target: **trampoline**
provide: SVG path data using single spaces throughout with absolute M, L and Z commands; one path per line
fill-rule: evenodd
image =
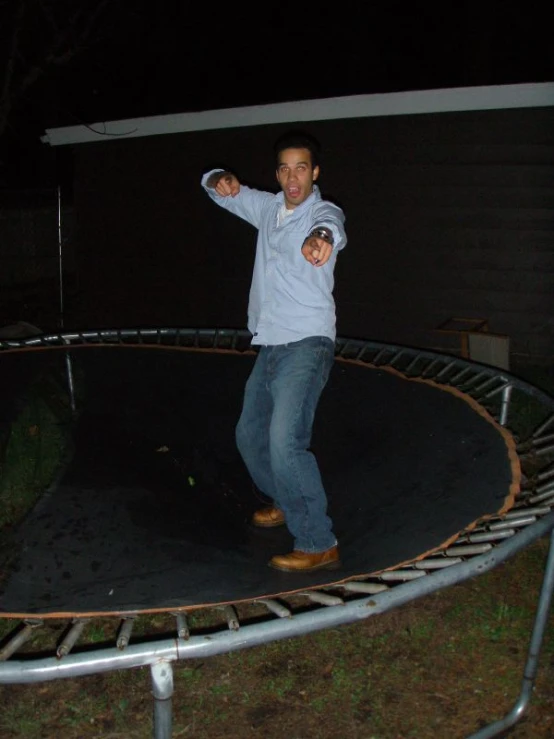
M 336 343 L 336 361 L 317 413 L 311 445 L 322 472 L 341 549 L 341 569 L 300 574 L 277 572 L 266 565 L 273 554 L 290 550 L 292 542 L 286 529 L 256 530 L 249 523 L 253 511 L 266 501 L 253 486 L 234 446 L 234 427 L 239 415 L 244 385 L 255 358 L 247 331 L 167 328 L 113 330 L 58 334 L 0 343 L 0 379 L 4 388 L 0 422 L 9 428 L 37 382 L 58 388 L 71 411 L 66 462 L 57 479 L 11 533 L 0 581 L 0 617 L 14 624 L 0 651 L 0 683 L 34 682 L 149 665 L 154 689 L 154 737 L 171 737 L 172 662 L 222 653 L 367 618 L 490 569 L 554 529 L 554 400 L 536 388 L 503 371 L 452 356 L 376 342 L 339 338 Z M 554 582 L 551 546 L 521 693 L 512 713 L 473 736 L 494 736 L 516 722 L 528 702 Z M 160 611 L 175 616 L 175 637 L 164 640 L 145 637 L 132 641 L 137 619 Z M 92 619 L 108 617 L 121 623 L 116 644 L 93 649 L 80 643 Z M 33 637 L 52 619 L 67 619 L 67 628 L 50 656 L 32 653 Z M 190 630 L 187 615 L 202 608 L 222 611 L 225 623 L 207 636 Z M 255 603 L 267 614 L 255 623 L 240 624 L 236 606 Z M 512 429 L 510 414 L 517 405 L 534 409 L 522 428 Z M 306 600 L 298 611 L 289 601 Z

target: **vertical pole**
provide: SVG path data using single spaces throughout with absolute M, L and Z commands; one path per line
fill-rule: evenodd
M 161 660 L 150 665 L 152 683 L 154 700 L 154 728 L 153 735 L 154 739 L 171 739 L 172 731 L 172 707 L 173 685 L 173 672 L 171 663 L 165 660 Z
M 61 202 L 61 188 L 59 184 L 57 189 L 58 223 L 58 261 L 59 283 L 59 326 L 63 331 L 64 323 L 64 308 L 63 285 L 63 261 L 62 238 Z
M 71 356 L 69 351 L 65 351 L 65 361 L 67 381 L 71 408 L 73 415 L 76 411 L 76 406 L 75 393 L 73 372 Z M 64 339 L 65 343 L 67 344 L 69 340 Z
M 532 694 L 533 688 L 537 674 L 539 657 L 543 638 L 548 619 L 554 587 L 554 529 L 550 536 L 550 544 L 540 593 L 522 681 L 520 693 L 511 711 L 501 719 L 485 727 L 481 730 L 471 735 L 468 739 L 488 739 L 502 735 L 519 721 L 528 707 Z
M 502 395 L 500 415 L 499 421 L 502 426 L 505 427 L 507 423 L 513 386 L 508 384 L 502 391 Z
M 58 262 L 59 284 L 59 327 L 63 332 L 64 324 L 64 299 L 63 276 L 63 255 L 62 232 L 61 197 L 61 186 L 58 184 L 57 193 L 58 229 Z M 75 413 L 76 409 L 74 385 L 72 363 L 70 354 L 66 351 L 65 356 L 65 361 L 68 387 L 72 412 Z

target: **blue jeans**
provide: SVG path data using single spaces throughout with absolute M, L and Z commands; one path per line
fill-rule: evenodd
M 327 499 L 316 460 L 309 448 L 316 408 L 334 361 L 334 343 L 327 337 L 316 336 L 287 344 L 261 347 L 246 386 L 242 412 L 236 430 L 236 438 L 238 449 L 256 486 L 273 500 L 275 505 L 285 513 L 287 527 L 294 539 L 294 549 L 312 553 L 325 551 L 337 543 L 332 530 L 332 523 L 327 514 Z

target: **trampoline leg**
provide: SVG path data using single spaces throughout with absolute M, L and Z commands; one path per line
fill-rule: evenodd
M 162 660 L 150 665 L 151 676 L 153 689 L 154 703 L 154 728 L 153 735 L 154 739 L 171 739 L 172 731 L 172 706 L 173 684 L 173 672 L 171 662 Z
M 528 707 L 538 669 L 538 661 L 543 637 L 548 617 L 554 586 L 554 529 L 550 536 L 550 545 L 540 594 L 522 682 L 520 694 L 511 711 L 501 719 L 488 725 L 481 730 L 471 735 L 468 739 L 486 739 L 497 736 L 513 726 L 519 721 Z
M 69 353 L 66 353 L 65 358 L 66 370 L 71 409 L 74 415 L 75 414 L 76 408 L 74 382 L 72 361 Z

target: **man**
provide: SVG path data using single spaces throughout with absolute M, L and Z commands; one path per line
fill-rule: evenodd
M 320 173 L 318 143 L 303 133 L 289 132 L 275 143 L 276 175 L 281 191 L 277 194 L 255 190 L 241 184 L 232 172 L 212 169 L 203 176 L 202 185 L 215 203 L 245 220 L 258 229 L 256 252 L 248 309 L 248 327 L 252 335 L 252 343 L 261 347 L 246 385 L 242 411 L 236 430 L 237 446 L 256 486 L 273 500 L 273 505 L 257 511 L 251 521 L 256 527 L 271 527 L 286 524 L 294 540 L 294 549 L 291 553 L 273 556 L 268 565 L 287 572 L 303 572 L 340 566 L 338 546 L 327 511 L 327 499 L 316 460 L 309 448 L 316 408 L 334 361 L 335 315 L 333 272 L 338 251 L 346 245 L 343 210 L 323 198 L 316 183 Z

